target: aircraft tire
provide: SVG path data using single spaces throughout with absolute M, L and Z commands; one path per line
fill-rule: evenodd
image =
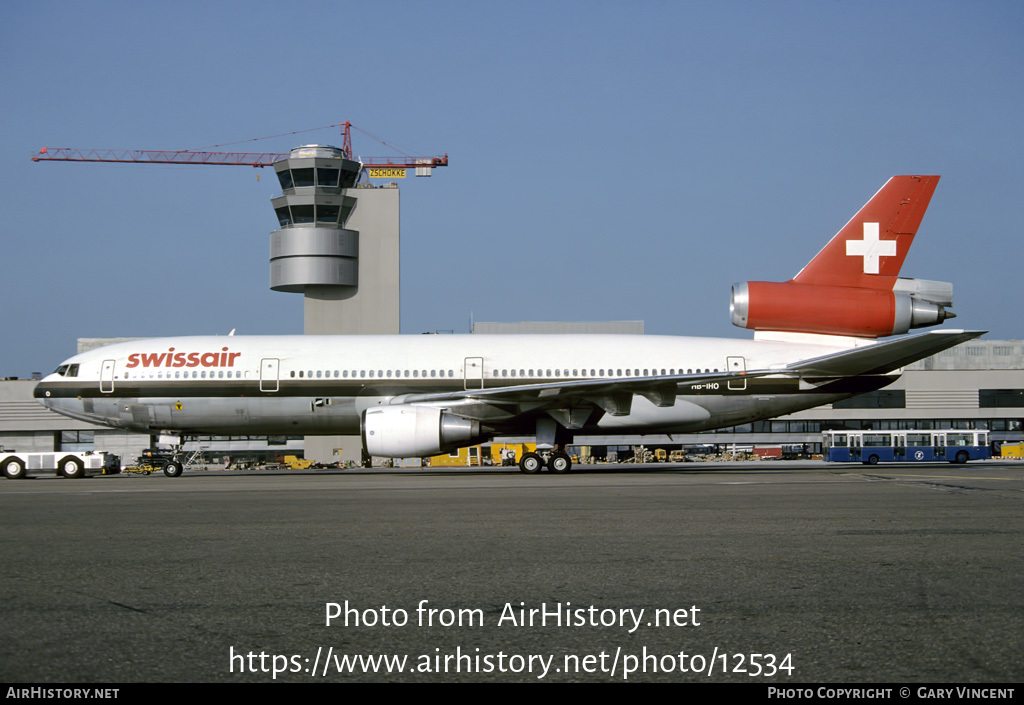
M 81 460 L 72 456 L 68 456 L 61 460 L 59 465 L 60 473 L 64 478 L 75 479 L 84 477 L 85 473 L 85 469 Z
M 164 474 L 169 477 L 177 477 L 181 475 L 183 471 L 183 467 L 179 462 L 173 461 L 168 461 L 165 465 L 163 469 Z
M 550 471 L 557 474 L 563 474 L 571 471 L 572 463 L 568 455 L 562 452 L 556 452 L 551 455 L 548 464 Z
M 536 453 L 528 452 L 523 455 L 519 463 L 519 466 L 522 473 L 527 474 L 536 474 L 543 466 L 543 462 L 540 456 Z
M 27 475 L 24 461 L 17 457 L 13 457 L 8 459 L 3 463 L 2 470 L 4 476 L 8 479 L 24 479 Z

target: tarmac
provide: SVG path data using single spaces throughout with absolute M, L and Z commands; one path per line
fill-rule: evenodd
M 797 683 L 1015 683 L 1024 678 L 1024 463 L 989 461 L 965 465 L 913 464 L 867 466 L 813 462 L 710 463 L 577 467 L 568 475 L 521 475 L 516 468 L 254 472 L 188 472 L 179 477 L 124 475 L 80 479 L 39 478 L 0 482 L 1 625 L 0 680 L 8 683 L 622 681 Z

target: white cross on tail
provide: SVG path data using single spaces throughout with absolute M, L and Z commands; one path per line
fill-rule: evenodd
M 846 255 L 863 257 L 863 273 L 868 274 L 879 274 L 880 256 L 895 256 L 897 252 L 896 240 L 879 240 L 879 223 L 864 222 L 863 226 L 864 240 L 847 240 L 846 245 Z

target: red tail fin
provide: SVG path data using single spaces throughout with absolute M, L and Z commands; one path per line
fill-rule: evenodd
M 903 175 L 892 177 L 803 269 L 792 280 L 796 283 L 892 290 L 895 279 L 899 273 L 940 177 Z

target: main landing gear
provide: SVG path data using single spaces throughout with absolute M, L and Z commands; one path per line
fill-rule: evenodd
M 519 462 L 521 472 L 527 474 L 535 474 L 546 466 L 551 473 L 565 474 L 571 470 L 572 464 L 570 457 L 561 451 L 542 450 L 538 453 L 528 452 L 523 455 Z

